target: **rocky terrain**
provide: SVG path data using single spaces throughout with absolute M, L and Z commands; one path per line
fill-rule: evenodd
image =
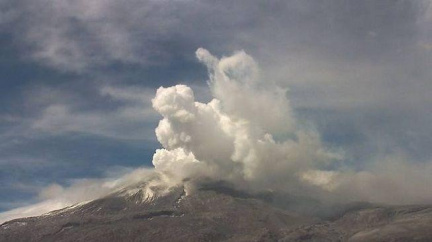
M 149 192 L 138 187 L 125 189 L 103 198 L 73 206 L 37 217 L 16 219 L 0 225 L 0 241 L 199 241 L 432 241 L 432 206 L 379 206 L 367 204 L 349 206 L 325 216 L 314 216 L 296 212 L 288 207 L 276 206 L 270 194 L 253 195 L 241 192 L 222 185 L 202 186 L 189 196 L 180 185 L 159 196 L 157 191 Z

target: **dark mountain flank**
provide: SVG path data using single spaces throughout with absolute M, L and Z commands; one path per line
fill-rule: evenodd
M 235 190 L 221 185 L 201 187 L 188 196 L 182 187 L 176 187 L 161 195 L 157 191 L 149 194 L 146 189 L 128 188 L 97 200 L 79 204 L 37 217 L 16 219 L 2 224 L 0 228 L 0 241 L 141 241 L 432 241 L 432 206 L 389 206 L 357 205 L 339 209 L 330 216 L 320 217 L 293 212 L 287 205 L 284 210 L 273 201 L 271 194 L 253 195 Z

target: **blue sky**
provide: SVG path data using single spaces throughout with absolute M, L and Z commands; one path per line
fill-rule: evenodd
M 208 78 L 206 70 L 195 58 L 195 50 L 202 46 L 218 56 L 229 55 L 237 50 L 243 50 L 255 58 L 261 68 L 263 79 L 289 89 L 287 95 L 299 119 L 318 130 L 327 145 L 344 151 L 347 166 L 359 169 L 379 157 L 400 153 L 412 163 L 432 162 L 432 108 L 432 5 L 430 1 L 307 1 L 199 1 L 191 0 L 133 1 L 121 2 L 114 0 L 73 1 L 37 0 L 0 0 L 0 149 L 0 212 L 36 202 L 41 189 L 54 183 L 66 186 L 77 179 L 104 177 L 124 172 L 133 167 L 150 166 L 154 150 L 160 146 L 153 132 L 160 118 L 152 108 L 150 102 L 159 86 L 168 86 L 180 83 L 193 87 L 198 100 L 207 101 L 210 97 L 206 82 Z

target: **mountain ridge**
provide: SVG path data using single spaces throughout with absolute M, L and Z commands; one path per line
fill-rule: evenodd
M 315 216 L 274 205 L 274 200 L 269 193 L 253 194 L 238 190 L 225 184 L 213 183 L 198 187 L 194 192 L 187 194 L 185 186 L 181 185 L 172 187 L 166 191 L 162 188 L 143 185 L 125 188 L 102 198 L 75 205 L 36 217 L 23 218 L 11 220 L 0 225 L 0 241 L 389 241 L 429 241 L 432 237 L 432 205 L 389 206 L 366 204 L 352 205 L 333 213 L 333 217 L 329 216 Z

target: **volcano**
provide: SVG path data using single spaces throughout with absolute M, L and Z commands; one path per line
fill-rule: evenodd
M 155 97 L 151 100 L 152 106 L 162 117 L 155 131 L 156 137 L 162 147 L 154 152 L 151 168 L 135 170 L 119 178 L 102 180 L 89 188 L 72 186 L 50 195 L 39 215 L 54 208 L 51 201 L 62 201 L 69 205 L 79 201 L 86 201 L 68 207 L 38 216 L 12 220 L 0 225 L 0 241 L 244 241 L 432 241 L 432 206 L 414 205 L 406 206 L 382 205 L 387 204 L 414 204 L 419 201 L 430 202 L 429 194 L 423 194 L 429 180 L 428 168 L 392 163 L 362 170 L 348 169 L 343 164 L 345 153 L 323 143 L 316 130 L 298 120 L 286 96 L 287 90 L 275 84 L 260 81 L 258 64 L 242 50 L 230 56 L 218 58 L 205 49 L 199 47 L 195 56 L 207 67 L 209 75 L 208 83 L 213 99 L 207 103 L 197 101 L 191 88 L 182 84 L 157 89 Z M 419 177 L 415 183 L 406 181 L 405 177 Z M 18 211 L 28 210 L 25 206 Z M 80 192 L 87 196 L 81 198 Z M 37 203 L 32 209 L 39 208 Z M 353 201 L 370 201 L 365 203 Z
M 228 184 L 220 183 L 205 184 L 195 188 L 193 192 L 188 192 L 184 185 L 173 186 L 166 191 L 162 188 L 144 183 L 140 183 L 117 191 L 105 197 L 81 203 L 59 210 L 50 212 L 41 216 L 16 219 L 3 223 L 0 227 L 0 241 L 432 241 L 432 206 L 386 206 L 364 203 L 348 204 L 324 208 L 319 202 L 309 199 L 285 196 L 270 192 L 253 194 L 237 190 Z M 308 209 L 297 209 L 302 202 Z

